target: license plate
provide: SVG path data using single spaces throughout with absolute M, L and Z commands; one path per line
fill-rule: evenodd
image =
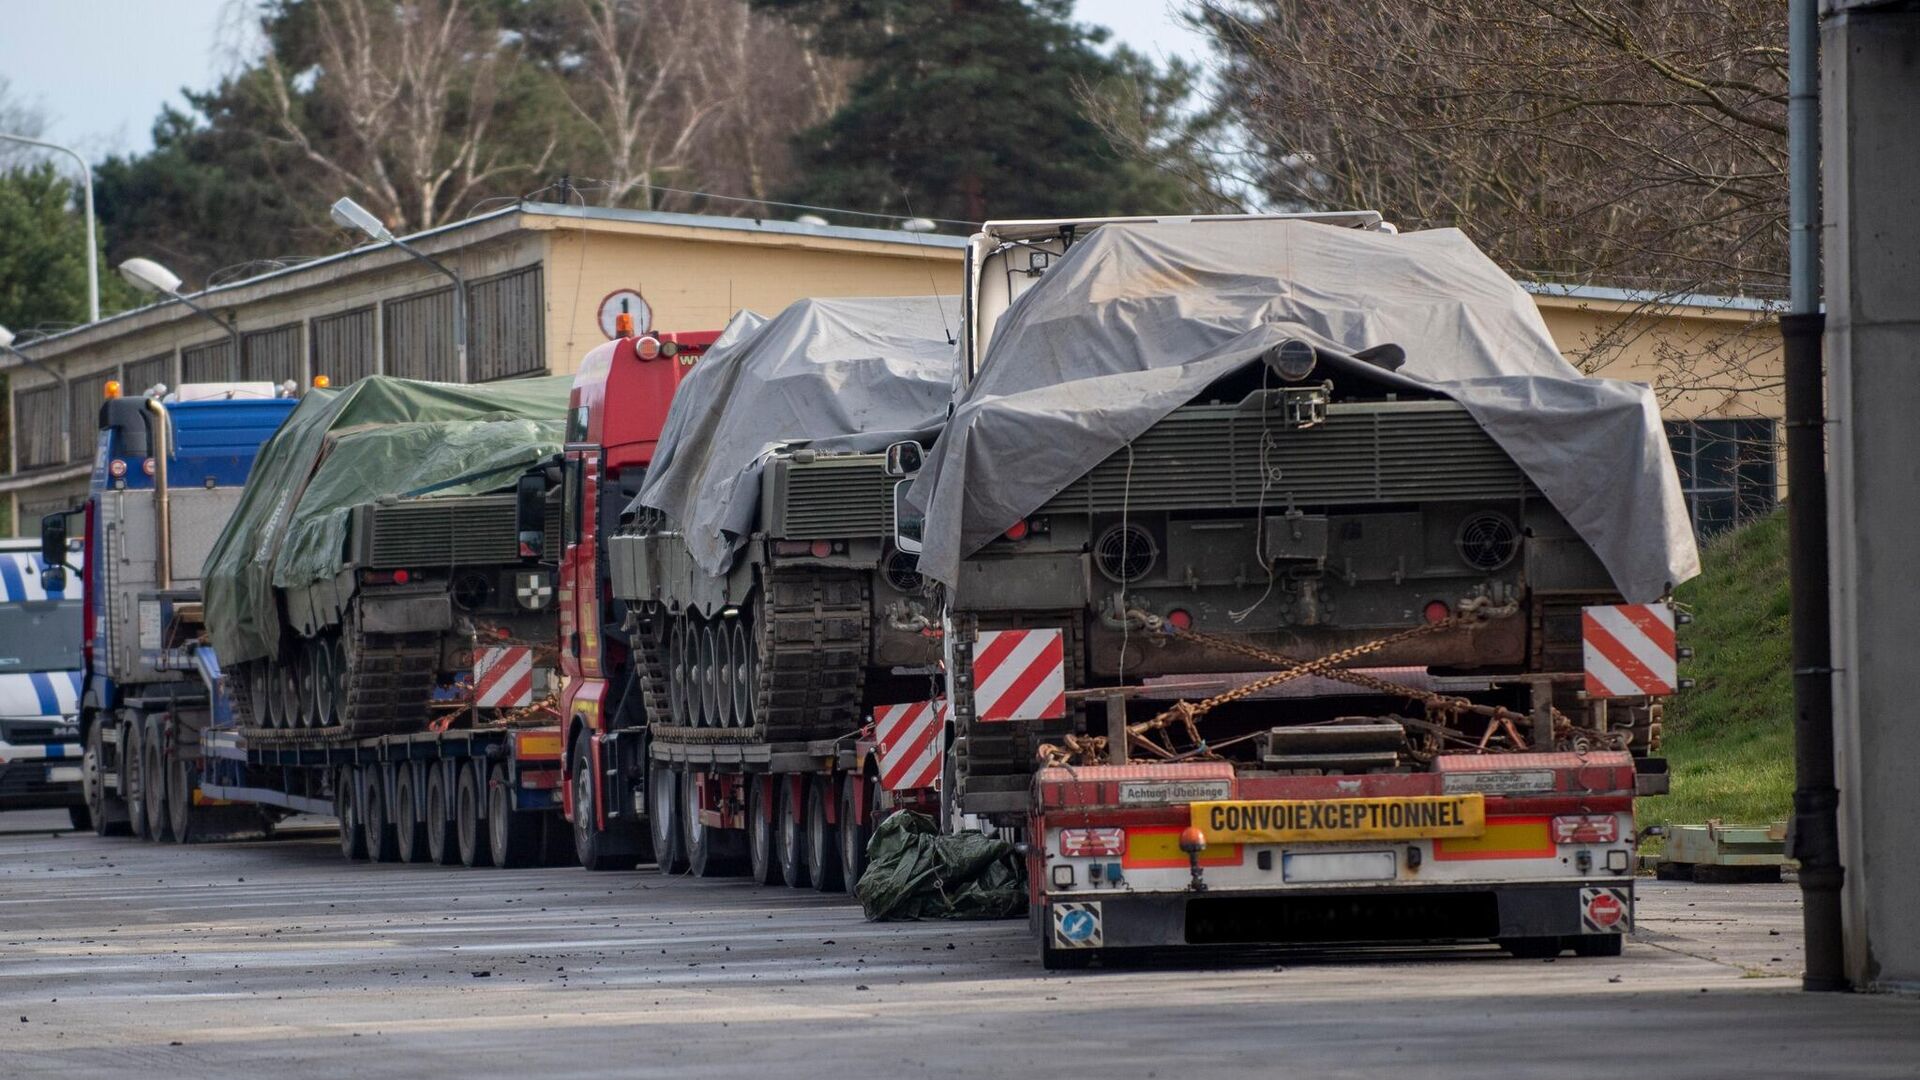
M 1394 880 L 1397 876 L 1397 858 L 1392 851 L 1375 852 L 1287 853 L 1282 856 L 1283 881 L 1290 883 L 1322 883 Z
M 1297 841 L 1344 841 L 1476 837 L 1485 831 L 1484 798 L 1478 793 L 1452 795 L 1328 800 L 1253 800 L 1192 803 L 1189 824 L 1207 834 L 1208 843 L 1279 843 Z

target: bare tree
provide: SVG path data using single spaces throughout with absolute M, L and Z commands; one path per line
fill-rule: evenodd
M 45 118 L 40 109 L 21 100 L 11 89 L 11 82 L 4 75 L 0 75 L 0 132 L 35 138 L 44 138 Z M 0 169 L 11 168 L 27 160 L 38 160 L 44 152 L 7 141 L 0 141 Z
M 513 44 L 478 17 L 461 0 L 306 0 L 305 46 L 313 65 L 290 71 L 278 50 L 267 51 L 264 82 L 275 123 L 274 138 L 324 174 L 334 188 L 350 193 L 395 228 L 406 231 L 433 227 L 457 215 L 470 199 L 505 178 L 538 176 L 553 145 L 533 159 L 510 154 L 491 136 L 498 117 L 498 76 L 515 60 Z

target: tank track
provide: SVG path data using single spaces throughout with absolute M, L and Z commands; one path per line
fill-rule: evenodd
M 662 721 L 670 715 L 668 696 L 667 630 L 672 617 L 656 609 L 640 623 L 634 637 L 634 653 L 651 727 L 662 740 L 689 743 L 797 743 L 842 736 L 861 725 L 866 669 L 871 647 L 870 576 L 869 572 L 786 568 L 761 576 L 748 617 L 757 661 L 754 691 L 755 724 L 743 728 L 690 727 Z
M 427 707 L 440 662 L 440 634 L 431 631 L 399 634 L 373 634 L 362 631 L 357 620 L 350 620 L 343 632 L 348 635 L 347 654 L 350 663 L 341 676 L 344 683 L 344 711 L 340 723 L 345 734 L 355 737 L 419 730 L 428 722 Z

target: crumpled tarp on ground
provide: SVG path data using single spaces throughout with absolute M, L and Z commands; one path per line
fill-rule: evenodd
M 1027 907 L 1025 863 L 1012 844 L 972 830 L 940 836 L 932 817 L 903 809 L 889 816 L 875 829 L 868 846 L 868 866 L 854 891 L 870 921 L 902 921 L 928 919 L 991 919 L 1023 916 Z
M 697 564 L 710 575 L 725 574 L 740 543 L 756 526 L 763 464 L 776 449 L 806 446 L 825 452 L 872 452 L 901 440 L 927 436 L 943 422 L 952 393 L 955 347 L 948 334 L 960 311 L 952 298 L 803 299 L 769 320 L 743 311 L 678 387 L 643 489 L 630 509 L 656 508 L 677 523 Z
M 337 391 L 311 390 L 257 457 L 240 503 L 209 554 L 202 576 L 206 621 L 224 665 L 268 656 L 277 647 L 280 624 L 273 589 L 295 587 L 332 577 L 342 569 L 351 508 L 388 496 L 429 497 L 474 494 L 510 487 L 525 469 L 562 449 L 571 378 L 563 376 L 476 385 L 443 384 L 374 376 Z
M 1464 405 L 1593 549 L 1629 601 L 1650 602 L 1699 572 L 1698 553 L 1656 402 L 1646 385 L 1584 377 L 1560 356 L 1531 297 L 1456 229 L 1393 235 L 1298 221 L 1105 225 L 1074 245 L 1000 317 L 980 371 L 909 494 L 926 515 L 920 571 L 951 586 L 962 560 L 1205 389 L 1288 338 L 1306 338 L 1333 369 L 1364 370 L 1370 381 L 1438 392 Z M 1388 342 L 1406 349 L 1406 364 L 1394 375 L 1352 356 Z

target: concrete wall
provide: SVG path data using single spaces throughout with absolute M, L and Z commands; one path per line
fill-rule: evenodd
M 1830 392 L 1829 417 L 1835 715 L 1848 975 L 1857 987 L 1920 990 L 1920 781 L 1920 720 L 1915 719 L 1915 613 L 1920 605 L 1920 315 L 1920 214 L 1914 213 L 1920 150 L 1914 119 L 1920 112 L 1920 9 L 1829 12 L 1822 29 L 1826 341 Z

